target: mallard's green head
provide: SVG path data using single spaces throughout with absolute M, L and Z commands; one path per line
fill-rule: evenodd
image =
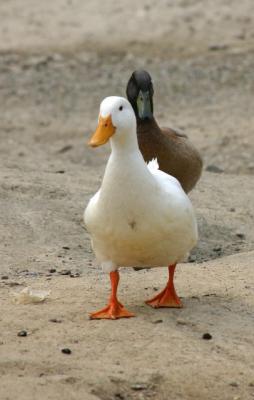
M 147 71 L 143 70 L 135 70 L 132 74 L 128 82 L 126 91 L 127 97 L 133 108 L 137 119 L 140 120 L 153 119 L 153 95 L 154 91 L 151 77 Z

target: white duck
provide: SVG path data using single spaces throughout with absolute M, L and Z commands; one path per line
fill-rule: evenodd
M 118 267 L 140 266 L 151 267 L 168 266 L 169 272 L 168 282 L 164 290 L 146 303 L 154 307 L 182 307 L 181 302 L 175 291 L 173 280 L 176 264 L 183 259 L 196 243 L 197 239 L 197 224 L 191 203 L 178 181 L 173 177 L 160 171 L 156 160 L 150 162 L 147 166 L 139 150 L 136 132 L 136 118 L 131 105 L 126 99 L 119 97 L 107 97 L 101 102 L 98 126 L 88 145 L 95 147 L 105 144 L 109 139 L 112 151 L 108 161 L 100 190 L 92 197 L 85 211 L 84 218 L 86 226 L 91 235 L 93 249 L 97 259 L 104 270 L 110 273 L 111 285 L 111 295 L 108 306 L 101 310 L 90 314 L 90 318 L 95 319 L 107 318 L 112 319 L 135 316 L 124 308 L 117 298 L 117 288 L 119 280 Z

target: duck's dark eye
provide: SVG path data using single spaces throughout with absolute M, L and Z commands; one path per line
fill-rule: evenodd
M 120 106 L 119 109 L 121 112 L 123 110 L 123 106 Z

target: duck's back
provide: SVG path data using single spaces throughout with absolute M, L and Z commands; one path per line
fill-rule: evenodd
M 139 121 L 137 127 L 137 131 L 139 146 L 142 154 L 146 162 L 150 162 L 153 158 L 157 158 L 160 170 L 177 178 L 181 184 L 185 192 L 189 192 L 196 184 L 201 174 L 202 168 L 202 160 L 199 154 L 186 135 L 180 134 L 173 130 L 168 128 L 160 128 L 154 119 L 146 121 Z

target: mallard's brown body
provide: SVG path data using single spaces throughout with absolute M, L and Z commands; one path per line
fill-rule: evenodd
M 137 129 L 138 141 L 141 152 L 146 162 L 150 162 L 153 158 L 157 158 L 160 170 L 177 178 L 186 192 L 191 191 L 199 179 L 202 171 L 202 159 L 198 151 L 189 140 L 187 136 L 179 133 L 169 128 L 160 128 L 154 118 L 150 119 L 142 120 L 137 120 Z

